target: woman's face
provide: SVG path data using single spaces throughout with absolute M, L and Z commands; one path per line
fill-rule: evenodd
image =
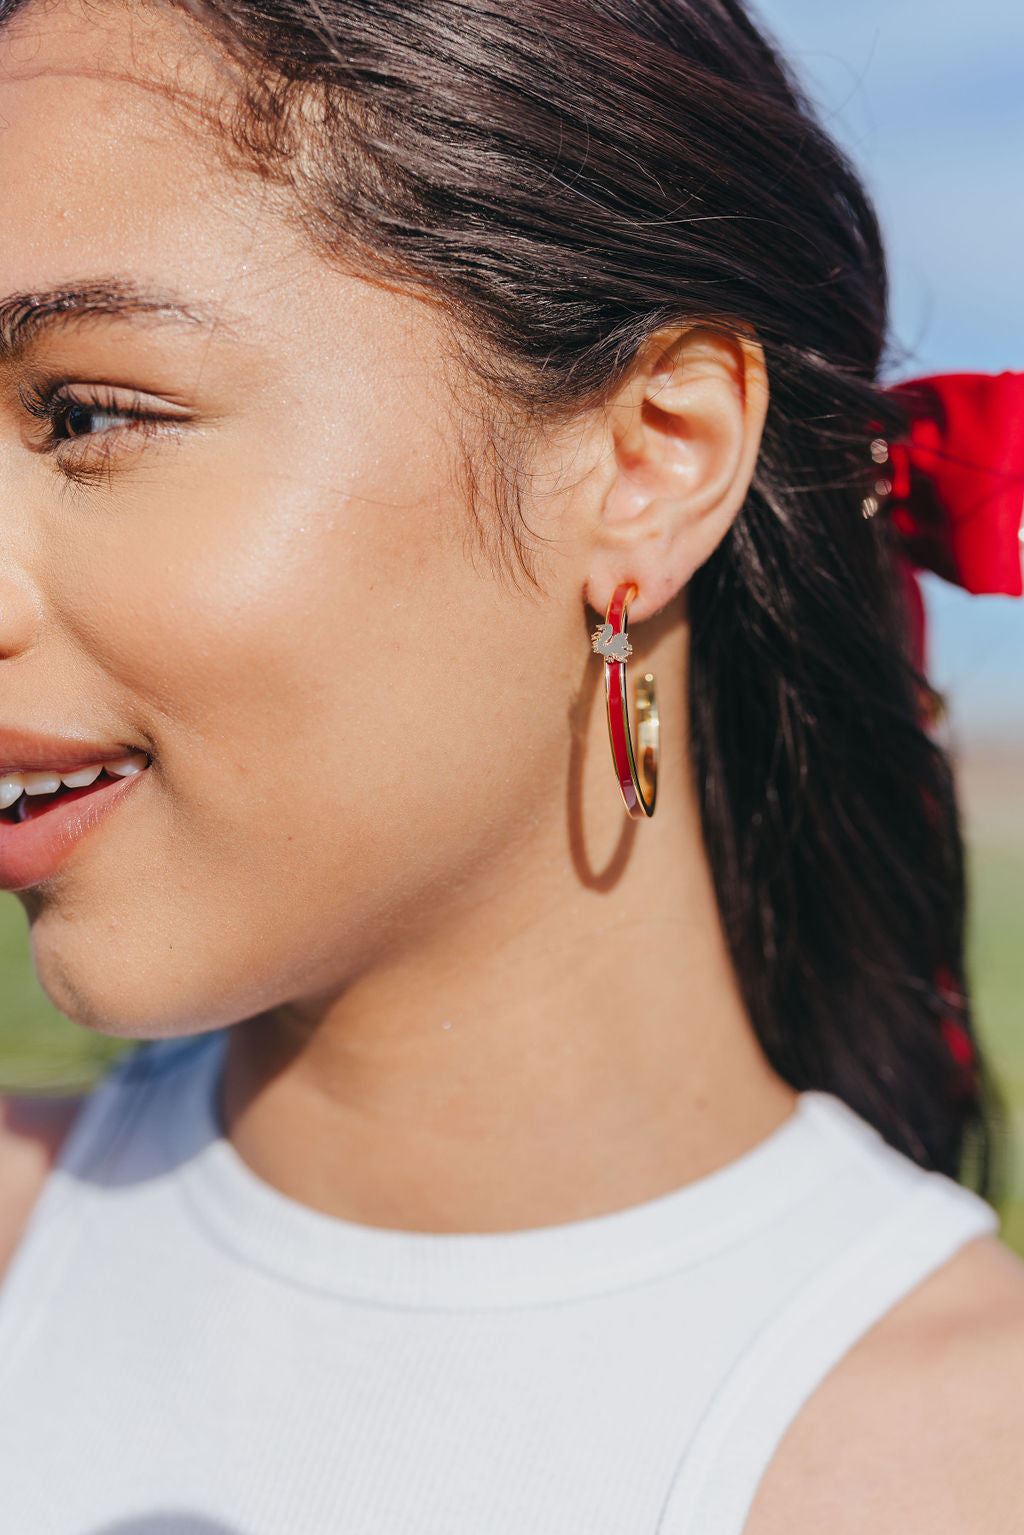
M 219 163 L 210 135 L 163 91 L 186 57 L 182 23 L 142 7 L 30 7 L 0 34 L 0 298 L 8 318 L 0 360 L 0 772 L 20 765 L 10 731 L 29 731 L 148 755 L 149 766 L 51 871 L 24 888 L 40 975 L 57 1003 L 80 1021 L 116 1034 L 154 1035 L 222 1024 L 298 999 L 331 996 L 377 958 L 416 942 L 460 902 L 474 903 L 489 861 L 514 857 L 517 843 L 564 837 L 565 798 L 549 789 L 568 756 L 567 708 L 585 663 L 586 639 L 575 550 L 556 536 L 572 490 L 541 498 L 534 513 L 553 540 L 540 567 L 541 593 L 518 591 L 480 550 L 463 474 L 463 438 L 437 322 L 425 303 L 331 268 L 285 216 L 267 184 Z M 183 81 L 190 91 L 214 86 L 214 66 L 197 52 Z

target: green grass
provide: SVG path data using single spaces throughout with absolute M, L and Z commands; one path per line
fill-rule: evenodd
M 971 912 L 969 955 L 971 985 L 979 1034 L 1006 1104 L 1010 1164 L 1006 1204 L 1001 1209 L 1004 1239 L 1024 1256 L 1024 840 L 1012 838 L 1002 844 L 987 834 L 984 840 L 976 839 L 969 853 Z
M 1002 836 L 988 825 L 976 835 L 970 853 L 971 905 L 970 966 L 979 1032 L 1007 1103 L 1010 1136 L 1011 1176 L 1007 1201 L 1002 1210 L 1004 1239 L 1024 1255 L 1024 943 L 1024 836 Z M 31 971 L 24 917 L 14 897 L 0 895 L 0 1090 L 66 1091 L 89 1086 L 120 1052 L 131 1047 L 93 1034 L 62 1018 L 46 1001 Z

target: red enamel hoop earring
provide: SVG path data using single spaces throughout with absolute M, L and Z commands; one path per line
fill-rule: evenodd
M 627 633 L 628 608 L 638 593 L 637 585 L 629 583 L 617 587 L 608 606 L 605 623 L 597 627 L 592 637 L 593 651 L 604 659 L 606 701 L 610 744 L 617 777 L 627 813 L 633 819 L 653 816 L 656 799 L 659 752 L 659 719 L 653 674 L 646 674 L 638 681 L 636 697 L 638 755 L 634 754 L 628 712 L 625 664 L 632 652 Z

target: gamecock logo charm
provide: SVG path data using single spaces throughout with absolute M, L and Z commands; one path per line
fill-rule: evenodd
M 625 663 L 632 654 L 632 647 L 626 634 L 621 632 L 616 633 L 610 623 L 605 623 L 596 629 L 592 637 L 593 651 L 607 661 Z

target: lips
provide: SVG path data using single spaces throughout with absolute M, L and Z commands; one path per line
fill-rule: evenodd
M 12 772 L 53 770 L 60 774 L 98 763 L 116 761 L 137 748 L 126 748 L 122 742 L 91 742 L 78 738 L 50 736 L 13 727 L 0 728 L 0 779 Z
M 127 777 L 100 776 L 91 784 L 81 787 L 61 787 L 58 792 L 23 796 L 10 810 L 0 814 L 0 890 L 14 891 L 29 888 L 53 876 L 76 847 L 148 779 L 148 767 Z M 53 772 L 70 775 L 89 763 L 124 759 L 124 746 L 63 741 L 0 731 L 0 763 L 12 764 L 7 773 Z

